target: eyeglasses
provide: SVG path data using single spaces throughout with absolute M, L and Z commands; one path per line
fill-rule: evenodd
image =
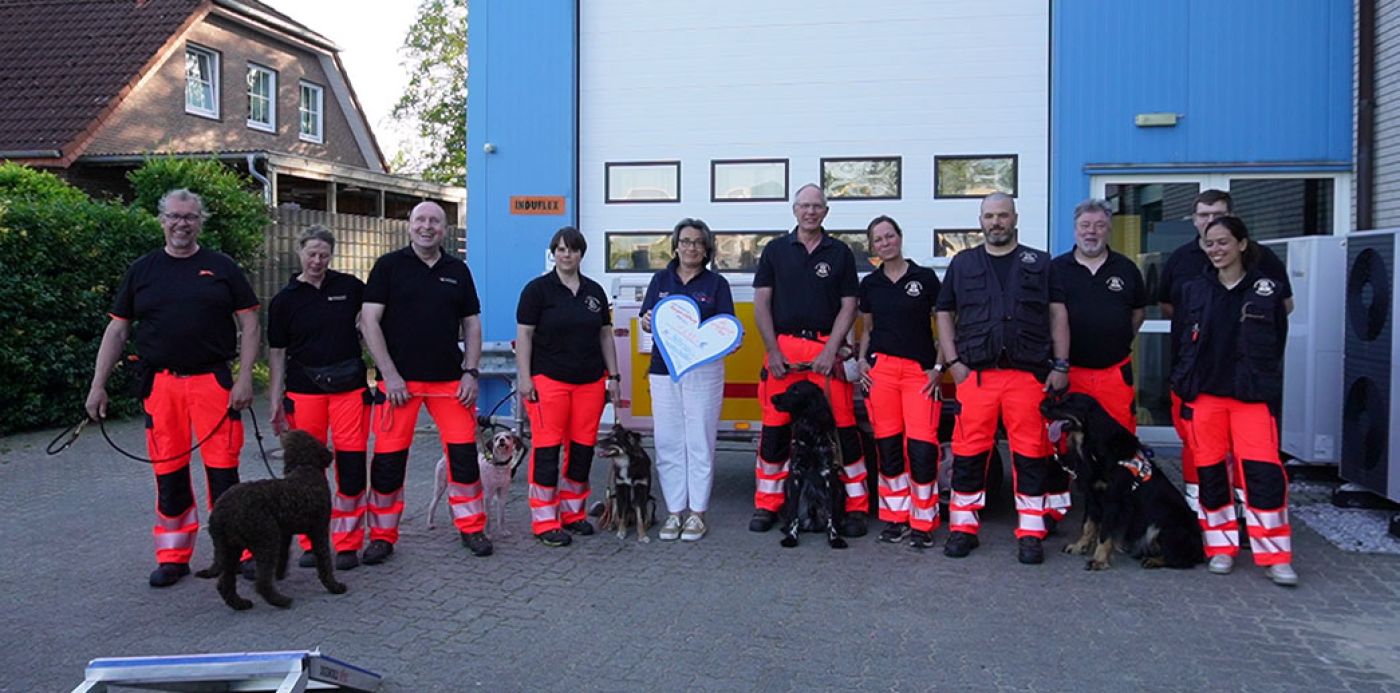
M 161 217 L 173 222 L 180 222 L 193 223 L 202 220 L 202 215 L 196 214 L 174 214 L 164 213 Z
M 695 248 L 704 246 L 704 239 L 698 239 L 682 238 L 677 241 L 679 247 L 686 247 Z
M 814 211 L 828 208 L 827 205 L 820 203 L 799 203 L 795 205 L 799 210 L 806 211 Z

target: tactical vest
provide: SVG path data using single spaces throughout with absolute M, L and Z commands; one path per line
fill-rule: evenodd
M 1182 321 L 1178 362 L 1171 375 L 1172 388 L 1184 402 L 1194 401 L 1205 385 L 1200 361 L 1206 341 L 1218 337 L 1220 323 L 1237 320 L 1239 326 L 1232 351 L 1234 358 L 1232 385 L 1235 399 L 1245 402 L 1263 402 L 1276 409 L 1282 399 L 1282 365 L 1287 318 L 1278 284 L 1255 270 L 1250 270 L 1242 280 L 1247 293 L 1239 315 L 1222 315 L 1226 290 L 1208 267 L 1206 274 L 1183 285 L 1174 318 Z
M 1022 246 L 1014 251 L 1015 266 L 1008 276 L 1008 286 L 1002 289 L 985 248 L 959 254 L 954 259 L 949 272 L 957 301 L 955 342 L 959 359 L 972 369 L 996 366 L 1004 354 L 1010 366 L 1043 375 L 1048 371 L 1053 352 L 1049 308 L 1049 278 L 1051 258 L 1047 253 Z

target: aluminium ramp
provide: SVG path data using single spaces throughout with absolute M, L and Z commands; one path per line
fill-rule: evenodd
M 101 658 L 90 660 L 85 681 L 74 689 L 74 693 L 95 693 L 108 691 L 110 686 L 143 690 L 189 692 L 220 691 L 274 691 L 286 693 L 314 690 L 377 691 L 383 678 L 378 673 L 326 656 L 317 650 L 203 654 L 165 656 Z

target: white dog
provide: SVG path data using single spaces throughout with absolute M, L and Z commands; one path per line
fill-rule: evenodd
M 506 505 L 509 495 L 511 482 L 518 468 L 528 454 L 528 445 L 512 430 L 498 430 L 488 440 L 479 457 L 480 476 L 485 500 L 488 522 L 486 532 L 491 538 L 510 535 L 506 527 Z M 427 528 L 435 528 L 434 516 L 438 505 L 447 490 L 447 458 L 444 454 L 437 463 L 435 470 L 435 486 L 427 513 Z

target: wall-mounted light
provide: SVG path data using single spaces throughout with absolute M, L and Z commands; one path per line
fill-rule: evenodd
M 1135 116 L 1135 125 L 1139 127 L 1172 127 L 1178 124 L 1178 120 L 1185 114 L 1180 114 L 1169 112 L 1156 112 L 1154 113 L 1140 113 Z

